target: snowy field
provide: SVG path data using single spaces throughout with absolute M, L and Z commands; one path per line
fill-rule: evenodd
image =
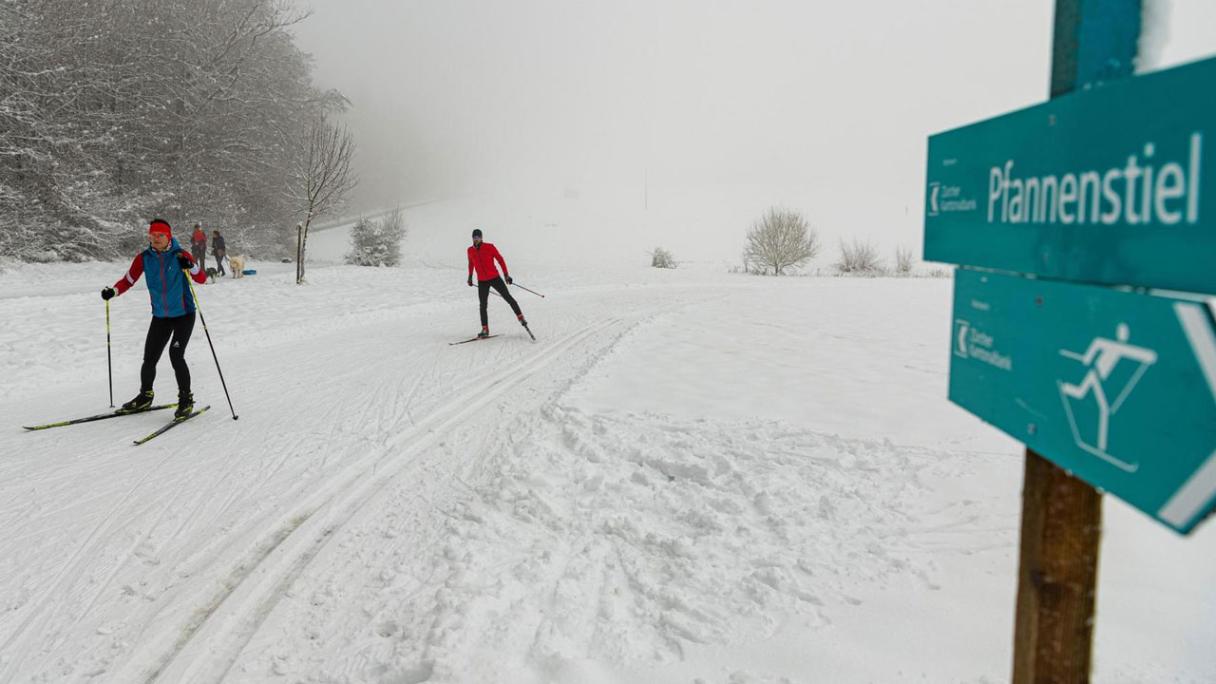
M 201 287 L 201 302 L 240 420 L 232 420 L 200 325 L 188 350 L 197 400 L 211 411 L 140 448 L 130 443 L 166 420 L 153 413 L 32 434 L 19 426 L 100 412 L 108 407 L 103 305 L 96 291 L 120 277 L 127 264 L 4 266 L 0 284 L 0 682 L 265 682 L 732 684 L 1007 681 L 1010 668 L 1022 461 L 1019 446 L 945 401 L 951 281 L 943 279 L 758 278 L 726 273 L 726 264 L 702 261 L 671 272 L 649 269 L 643 252 L 563 242 L 564 216 L 529 230 L 527 216 L 495 223 L 456 208 L 430 205 L 411 210 L 403 269 L 362 269 L 338 264 L 347 234 L 341 228 L 316 234 L 308 285 L 294 286 L 292 265 L 251 262 L 259 275 Z M 1112 683 L 1216 681 L 1215 531 L 1210 523 L 1186 540 L 1108 498 L 1100 580 L 1094 681 Z M 464 249 L 474 224 L 501 248 L 519 282 L 546 294 L 545 300 L 514 289 L 539 339 L 531 343 L 502 301 L 491 298 L 492 340 L 449 347 L 478 330 L 475 290 L 465 287 Z M 116 403 L 134 396 L 149 308 L 143 285 L 112 303 Z M 167 358 L 155 386 L 161 399 L 174 394 Z

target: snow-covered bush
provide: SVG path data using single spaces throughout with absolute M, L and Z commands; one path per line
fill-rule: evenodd
M 661 247 L 656 247 L 651 253 L 651 266 L 655 268 L 674 269 L 678 266 L 674 258 L 671 252 Z
M 854 239 L 851 243 L 847 243 L 842 240 L 840 244 L 840 258 L 836 266 L 840 272 L 853 274 L 864 273 L 873 274 L 881 271 L 881 262 L 877 248 L 871 243 Z
M 352 230 L 352 249 L 346 256 L 346 262 L 353 265 L 378 267 L 399 265 L 401 256 L 400 246 L 405 234 L 405 223 L 399 208 L 378 221 L 360 218 Z
M 896 248 L 895 259 L 895 269 L 897 274 L 903 275 L 907 275 L 912 272 L 913 262 L 913 253 L 911 249 L 905 246 L 900 246 Z
M 744 266 L 749 273 L 761 275 L 783 275 L 787 269 L 798 269 L 818 253 L 820 246 L 817 234 L 802 215 L 795 211 L 771 207 L 761 219 L 754 223 L 747 236 L 747 243 L 743 256 Z

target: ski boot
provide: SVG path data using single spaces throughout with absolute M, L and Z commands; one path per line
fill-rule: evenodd
M 523 327 L 527 328 L 528 324 L 523 314 L 522 313 L 517 315 L 517 318 L 519 322 Z
M 152 406 L 153 402 L 154 394 L 151 389 L 146 391 L 142 391 L 133 399 L 120 407 L 119 412 L 136 412 L 146 410 Z
M 490 336 L 488 326 L 482 326 L 482 330 L 478 333 L 477 338 L 483 339 Z
M 192 393 L 188 391 L 180 391 L 177 406 L 174 415 L 175 419 L 182 419 L 190 416 L 193 411 L 194 403 Z

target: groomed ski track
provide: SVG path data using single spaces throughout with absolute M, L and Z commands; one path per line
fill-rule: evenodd
M 0 633 L 0 682 L 37 671 L 47 679 L 99 676 L 105 681 L 154 682 L 221 681 L 268 614 L 337 531 L 358 515 L 380 516 L 376 495 L 390 483 L 407 481 L 416 494 L 411 510 L 393 510 L 427 527 L 440 499 L 476 480 L 485 448 L 514 437 L 508 427 L 537 412 L 591 367 L 632 326 L 684 302 L 685 288 L 678 296 L 591 290 L 539 315 L 544 337 L 536 344 L 500 311 L 497 344 L 449 346 L 444 342 L 475 323 L 475 301 L 458 308 L 426 303 L 354 317 L 361 323 L 317 338 L 285 339 L 271 351 L 225 348 L 223 359 L 241 419 L 235 423 L 219 408 L 132 452 L 129 440 L 159 425 L 157 419 L 133 417 L 67 428 L 37 444 L 5 439 L 6 449 L 19 445 L 37 454 L 4 465 L 0 515 L 10 530 L 0 550 L 34 588 L 28 595 L 4 597 L 12 608 Z M 196 377 L 213 375 L 204 346 L 192 339 L 191 366 Z M 89 491 L 74 495 L 82 469 L 90 474 Z M 167 366 L 157 380 L 162 395 L 172 383 Z M 14 508 L 36 490 L 36 510 Z M 216 332 L 232 325 L 214 314 Z
M 161 425 L 164 416 L 138 415 L 29 434 L 18 426 L 96 412 L 106 403 L 104 331 L 94 284 L 111 280 L 123 264 L 35 265 L 0 277 L 1 326 L 0 463 L 0 682 L 502 684 L 623 684 L 996 681 L 1007 675 L 1022 462 L 1017 447 L 944 401 L 951 332 L 948 279 L 755 278 L 707 270 L 533 273 L 549 298 L 519 297 L 539 341 L 532 342 L 501 301 L 491 300 L 492 344 L 447 344 L 478 329 L 476 298 L 459 264 L 388 269 L 314 266 L 304 287 L 294 285 L 290 265 L 259 264 L 258 277 L 206 286 L 199 293 L 240 421 L 231 421 L 204 337 L 190 342 L 195 398 L 213 409 L 141 447 L 129 442 Z M 1212 537 L 1178 541 L 1125 507 L 1108 502 L 1100 615 L 1127 630 L 1099 633 L 1095 681 L 1210 681 L 1211 589 L 1203 580 Z M 148 315 L 145 291 L 114 305 L 115 400 L 133 395 Z M 1139 617 L 1166 604 L 1172 620 L 1149 633 L 1133 628 Z M 161 399 L 174 393 L 166 360 L 156 384 Z M 1147 583 L 1179 593 L 1139 592 Z

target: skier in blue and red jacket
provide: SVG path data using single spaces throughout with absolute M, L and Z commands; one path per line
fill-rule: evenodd
M 169 356 L 176 376 L 179 394 L 176 417 L 189 416 L 193 408 L 190 373 L 185 360 L 185 351 L 194 327 L 196 309 L 185 271 L 199 284 L 206 283 L 206 274 L 188 251 L 183 250 L 172 234 L 171 226 L 162 219 L 153 219 L 149 227 L 149 247 L 135 257 L 126 275 L 112 286 L 104 288 L 100 294 L 105 301 L 122 294 L 135 284 L 141 276 L 145 276 L 152 307 L 152 319 L 147 335 L 141 372 L 141 387 L 139 395 L 122 406 L 123 411 L 145 410 L 153 404 L 153 386 L 157 366 L 166 345 L 171 341 Z
M 480 307 L 480 317 L 482 328 L 477 337 L 484 338 L 489 336 L 487 307 L 490 287 L 493 287 L 512 308 L 520 324 L 527 328 L 527 323 L 517 302 L 511 295 L 507 287 L 512 282 L 505 261 L 500 253 L 492 243 L 483 242 L 483 235 L 481 229 L 473 229 L 472 234 L 473 245 L 467 249 L 468 261 L 468 274 L 467 285 L 474 286 L 473 277 L 476 272 Z M 502 266 L 503 275 L 500 277 L 495 261 Z

